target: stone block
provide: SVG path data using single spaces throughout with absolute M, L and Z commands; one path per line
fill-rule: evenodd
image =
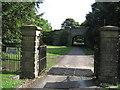
M 24 36 L 23 38 L 22 36 L 22 41 L 29 41 L 34 42 L 35 41 L 35 37 L 29 36 Z
M 29 51 L 30 52 L 35 51 L 35 47 L 27 46 L 22 46 L 22 51 Z
M 114 84 L 118 83 L 118 79 L 115 77 L 111 77 L 107 76 L 107 77 L 102 76 L 98 76 L 98 80 L 103 83 L 107 83 Z
M 22 53 L 25 58 L 32 58 L 36 55 L 34 54 L 36 53 L 27 51 L 25 52 L 23 51 Z
M 35 42 L 30 43 L 32 42 L 30 41 L 25 41 L 27 42 L 22 42 L 22 46 L 29 47 L 34 47 L 35 46 Z
M 35 26 L 30 26 L 32 25 L 28 26 L 22 26 L 21 28 L 22 30 L 21 31 L 23 36 L 39 36 L 40 32 L 41 29 L 42 31 L 42 29 Z
M 29 79 L 34 78 L 35 78 L 35 74 L 28 71 L 26 72 L 27 71 L 22 71 L 22 74 L 21 72 L 20 77 L 21 79 L 26 78 L 31 78 Z
M 108 33 L 108 35 L 113 34 L 114 35 L 118 35 L 117 31 L 119 31 L 120 29 L 120 28 L 119 28 L 115 26 L 103 26 L 105 27 L 101 27 L 100 30 L 101 35 L 106 36 Z M 113 36 L 112 35 L 112 37 L 113 37 Z
M 108 38 L 113 37 L 117 37 L 118 33 L 114 31 L 101 31 L 100 35 L 101 33 L 101 38 L 104 37 L 110 37 Z M 117 30 L 118 30 L 118 29 L 117 28 Z

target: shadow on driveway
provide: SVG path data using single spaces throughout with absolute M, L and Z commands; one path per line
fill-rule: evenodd
M 86 78 L 86 80 L 82 80 L 82 78 L 84 78 L 84 77 L 81 77 L 78 80 L 72 80 L 71 77 L 68 76 L 68 77 L 67 76 L 66 79 L 60 82 L 48 82 L 45 84 L 44 88 L 49 88 L 50 89 L 50 88 L 53 88 L 53 89 L 71 89 L 74 88 L 75 89 L 75 88 L 80 88 L 81 89 L 81 88 L 84 88 L 85 89 L 84 87 L 88 88 L 91 87 L 92 89 L 91 90 L 93 90 L 93 88 L 95 88 L 95 86 L 97 86 L 97 84 L 96 84 L 94 79 L 91 79 L 91 78 Z M 73 78 L 73 77 L 72 77 Z M 83 90 L 83 89 L 82 90 Z
M 94 75 L 92 71 L 90 70 L 92 69 L 84 69 L 74 68 L 70 68 L 56 67 L 52 67 L 47 74 L 50 75 L 59 75 L 72 76 L 81 76 L 90 77 Z

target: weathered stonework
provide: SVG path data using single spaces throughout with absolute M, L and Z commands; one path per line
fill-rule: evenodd
M 73 38 L 74 37 L 78 35 L 80 35 L 84 37 L 85 37 L 85 33 L 87 28 L 85 27 L 81 27 L 83 26 L 79 27 L 70 28 L 68 31 L 69 35 L 68 33 L 69 37 L 68 35 L 68 46 L 72 46 L 72 42 Z
M 54 31 L 54 37 L 53 35 L 54 40 L 53 45 L 60 45 L 59 42 L 60 42 L 59 39 L 60 39 L 62 35 L 61 36 L 62 32 L 66 31 L 68 34 L 68 38 L 66 38 L 67 40 L 67 44 L 68 46 L 72 46 L 72 42 L 73 38 L 74 37 L 78 35 L 80 35 L 84 37 L 85 37 L 85 33 L 87 28 L 82 26 L 80 27 L 71 27 L 73 28 L 69 27 L 66 27 L 65 30 L 58 30 Z
M 27 26 L 23 26 L 21 27 L 22 37 L 22 51 L 21 66 L 21 73 L 20 78 L 34 78 L 38 76 L 39 72 L 39 48 L 38 50 L 40 38 L 40 31 L 41 29 L 35 26 L 29 25 Z
M 98 71 L 97 72 L 97 77 L 100 82 L 107 83 L 118 83 L 119 81 L 119 68 L 118 70 L 119 63 L 118 65 L 119 61 L 119 51 L 118 49 L 119 45 L 118 47 L 119 35 L 119 31 L 120 29 L 118 27 L 112 26 L 106 26 L 101 28 L 100 29 L 100 44 L 99 49 L 100 47 L 99 54 L 100 54 L 99 57 L 98 67 L 96 66 Z

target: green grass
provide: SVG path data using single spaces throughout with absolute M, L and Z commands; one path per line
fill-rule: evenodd
M 20 80 L 14 80 L 10 78 L 14 76 L 17 74 L 2 74 L 2 86 L 0 88 L 15 88 L 19 85 L 24 83 Z
M 17 66 L 21 65 L 20 64 L 20 61 L 17 60 L 20 60 L 20 53 L 16 54 L 8 54 L 4 52 L 2 52 L 2 60 L 3 58 L 2 63 L 2 70 L 3 70 L 1 75 L 2 77 L 2 86 L 1 84 L 0 88 L 15 88 L 19 85 L 22 84 L 22 81 L 18 80 L 14 80 L 10 78 L 13 76 L 15 76 L 17 75 L 12 73 L 15 72 L 16 72 L 21 68 Z
M 67 54 L 72 48 L 73 47 L 61 46 L 47 46 L 47 57 L 49 57 L 49 59 L 47 63 L 47 68 L 52 66 L 53 65 L 58 62 L 55 58 L 62 55 Z M 9 74 L 9 72 L 6 74 L 3 73 L 2 76 L 2 87 L 0 88 L 15 88 L 19 85 L 23 83 L 22 81 L 18 80 L 12 80 L 11 77 L 17 75 L 15 74 Z M 16 68 L 14 67 L 18 65 L 13 64 L 16 62 L 12 61 L 9 62 L 10 61 L 6 62 L 8 61 L 5 61 L 1 64 L 4 64 L 5 63 L 7 67 L 6 68 L 6 69 L 10 69 L 9 70 L 13 68 Z M 12 55 L 14 56 L 9 57 L 9 54 L 8 56 L 5 52 L 4 54 L 5 56 L 11 59 L 14 59 L 18 56 Z M 6 64 L 9 63 L 8 65 Z
M 120 90 L 120 85 L 115 85 L 117 86 L 109 86 L 104 89 L 106 90 Z
M 72 48 L 73 47 L 61 46 L 47 46 L 47 56 L 49 59 L 47 63 L 47 67 L 50 67 L 57 62 L 59 62 L 55 60 L 56 57 L 67 54 Z
M 47 56 L 54 55 L 55 55 L 55 57 L 66 54 L 72 49 L 72 47 L 62 46 L 47 46 Z
M 83 48 L 83 52 L 84 51 L 86 55 L 94 55 L 94 51 L 92 49 L 88 48 Z

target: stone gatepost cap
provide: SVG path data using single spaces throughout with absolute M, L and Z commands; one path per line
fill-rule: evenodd
M 19 28 L 24 29 L 34 29 L 40 31 L 43 29 L 37 26 L 31 25 L 24 25 Z
M 117 30 L 116 31 L 120 30 L 120 28 L 116 26 L 104 26 L 99 29 L 101 30 L 108 31 L 106 30 L 111 31 Z

